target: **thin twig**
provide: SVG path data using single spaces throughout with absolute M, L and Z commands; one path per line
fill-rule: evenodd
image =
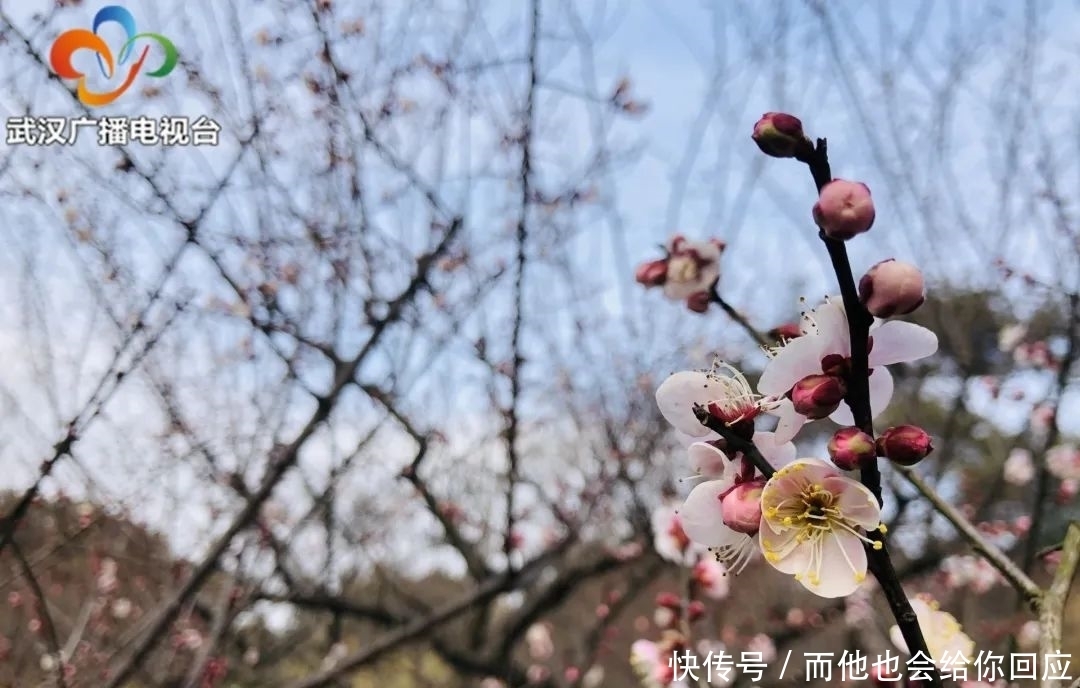
M 973 525 L 953 506 L 936 493 L 934 489 L 911 469 L 897 466 L 896 470 L 928 500 L 938 512 L 946 518 L 972 546 L 978 552 L 1008 580 L 1013 587 L 1022 595 L 1033 610 L 1038 610 L 1039 601 L 1043 596 L 1043 592 L 1021 568 L 1015 564 L 999 549 L 983 537 Z
M 736 310 L 721 297 L 717 290 L 718 281 L 712 288 L 710 292 L 710 298 L 712 302 L 718 304 L 724 312 L 750 336 L 760 347 L 769 347 L 773 343 L 759 331 L 740 313 Z
M 503 552 L 508 570 L 511 566 L 511 556 L 515 548 L 515 496 L 517 489 L 519 462 L 518 441 L 520 426 L 519 418 L 522 390 L 521 373 L 525 360 L 522 354 L 521 338 L 524 321 L 524 297 L 530 210 L 533 190 L 532 181 L 532 152 L 535 123 L 535 103 L 538 81 L 538 58 L 540 23 L 540 0 L 531 0 L 528 60 L 529 77 L 521 137 L 522 146 L 519 179 L 521 194 L 519 212 L 515 235 L 516 245 L 516 271 L 513 290 L 514 311 L 511 338 L 512 363 L 510 373 L 510 400 L 505 412 L 506 424 L 504 433 L 507 455 L 507 475 L 505 529 L 503 537 Z
M 352 655 L 343 659 L 335 666 L 297 682 L 289 684 L 289 688 L 316 688 L 332 684 L 338 679 L 375 661 L 404 644 L 429 632 L 481 604 L 514 587 L 519 579 L 552 564 L 552 551 L 537 557 L 516 571 L 507 571 L 492 577 L 464 596 L 437 609 L 429 615 L 418 617 L 406 625 L 383 636 Z
M 727 443 L 729 448 L 741 453 L 754 464 L 757 469 L 767 478 L 772 477 L 776 470 L 771 466 L 754 443 L 737 434 L 729 427 L 713 416 L 702 406 L 697 405 L 694 409 L 697 419 L 706 427 L 721 435 Z

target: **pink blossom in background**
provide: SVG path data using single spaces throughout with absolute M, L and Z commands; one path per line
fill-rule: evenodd
M 1031 452 L 1022 448 L 1014 448 L 1010 453 L 1003 466 L 1004 478 L 1008 483 L 1019 486 L 1027 484 L 1034 478 L 1035 472 L 1035 467 L 1032 458 Z
M 1080 480 L 1080 449 L 1071 444 L 1059 444 L 1048 450 L 1045 457 L 1047 469 L 1056 477 L 1062 480 Z
M 723 599 L 729 595 L 729 577 L 726 567 L 712 556 L 705 555 L 693 566 L 693 579 L 701 593 L 714 600 Z
M 921 594 L 909 599 L 912 608 L 915 612 L 930 654 L 939 667 L 959 665 L 955 662 L 957 657 L 963 657 L 970 661 L 975 658 L 975 644 L 964 632 L 954 616 L 940 609 L 938 603 L 928 595 Z M 897 648 L 906 653 L 910 652 L 898 626 L 893 625 L 890 630 L 890 637 Z
M 692 566 L 697 559 L 701 548 L 696 548 L 687 535 L 683 527 L 682 520 L 674 506 L 664 505 L 653 511 L 652 518 L 652 525 L 654 536 L 654 548 L 662 558 L 682 566 Z
M 996 585 L 1005 583 L 1000 574 L 991 564 L 981 557 L 973 555 L 952 555 L 942 560 L 940 570 L 945 574 L 945 584 L 954 589 L 966 587 L 977 593 L 984 593 Z

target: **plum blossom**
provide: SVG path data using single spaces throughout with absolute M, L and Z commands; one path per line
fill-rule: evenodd
M 667 631 L 658 643 L 642 639 L 634 642 L 631 646 L 630 662 L 634 671 L 642 682 L 643 688 L 688 688 L 686 681 L 675 681 L 672 659 L 677 651 L 680 655 L 686 651 L 685 639 L 677 632 Z
M 119 620 L 125 619 L 132 613 L 133 605 L 130 599 L 126 597 L 120 597 L 112 602 L 110 606 L 110 612 L 113 617 Z
M 732 492 L 736 486 L 756 479 L 753 467 L 743 460 L 733 461 L 711 442 L 696 442 L 688 450 L 692 466 L 705 480 L 693 488 L 679 512 L 684 531 L 691 540 L 705 547 L 732 572 L 739 573 L 753 556 L 757 536 L 734 530 L 725 524 L 722 499 Z M 795 447 L 790 443 L 777 444 L 774 433 L 756 432 L 752 441 L 771 466 L 784 466 L 795 458 Z
M 1073 478 L 1066 478 L 1061 481 L 1057 494 L 1055 498 L 1059 504 L 1065 504 L 1075 498 L 1080 491 L 1080 480 Z
M 1033 478 L 1035 473 L 1035 469 L 1031 454 L 1029 451 L 1022 448 L 1016 448 L 1011 451 L 1004 464 L 1003 469 L 1003 473 L 1005 481 L 1014 485 L 1021 486 L 1030 482 Z
M 851 348 L 846 313 L 841 298 L 826 298 L 822 305 L 803 315 L 802 336 L 789 340 L 771 351 L 772 356 L 759 381 L 758 390 L 761 394 L 776 397 L 784 396 L 803 378 L 821 373 L 844 376 L 850 364 Z M 885 366 L 919 359 L 932 355 L 938 349 L 938 340 L 933 332 L 915 324 L 894 320 L 872 324 L 869 334 L 869 392 L 871 408 L 875 417 L 885 409 L 893 393 L 893 379 Z M 841 425 L 854 425 L 854 420 L 847 404 L 842 404 L 828 418 Z
M 713 557 L 704 556 L 693 567 L 692 577 L 699 591 L 706 596 L 712 599 L 723 599 L 729 595 L 729 585 L 726 567 Z
M 1080 480 L 1080 449 L 1070 444 L 1060 444 L 1048 450 L 1046 454 L 1046 466 L 1050 473 L 1062 480 Z
M 1033 433 L 1041 437 L 1045 435 L 1054 419 L 1056 412 L 1055 405 L 1048 403 L 1043 403 L 1035 406 L 1031 411 L 1029 420 Z
M 676 564 L 683 566 L 692 566 L 700 552 L 700 548 L 695 547 L 683 529 L 680 516 L 674 506 L 665 505 L 654 510 L 651 520 L 654 537 L 654 548 L 661 557 Z
M 762 661 L 768 663 L 773 661 L 777 655 L 776 646 L 770 637 L 763 633 L 758 633 L 751 638 L 748 642 L 746 648 L 748 652 L 760 653 Z
M 860 483 L 844 476 L 838 469 L 819 459 L 799 459 L 776 471 L 766 484 L 762 493 L 762 518 L 760 532 L 760 546 L 765 558 L 774 568 L 789 574 L 810 591 L 823 597 L 839 597 L 852 594 L 866 578 L 867 560 L 864 543 L 880 550 L 881 543 L 870 539 L 862 532 L 881 528 L 879 505 L 872 492 Z
M 1009 352 L 1015 349 L 1023 340 L 1027 334 L 1027 329 L 1026 325 L 1015 323 L 1001 328 L 998 334 L 998 347 L 1001 352 Z
M 939 667 L 963 665 L 974 657 L 975 647 L 974 642 L 963 631 L 955 617 L 949 613 L 940 610 L 938 603 L 925 593 L 910 599 L 911 606 L 916 615 L 930 655 Z M 911 654 L 898 626 L 893 625 L 890 630 L 890 638 L 897 648 Z
M 96 584 L 99 592 L 106 594 L 114 592 L 118 586 L 118 579 L 117 574 L 118 570 L 118 566 L 116 561 L 110 557 L 106 557 L 101 561 L 99 570 L 97 574 Z
M 781 444 L 791 440 L 803 422 L 789 400 L 763 398 L 755 393 L 743 374 L 727 363 L 717 362 L 710 371 L 681 371 L 669 376 L 657 389 L 656 398 L 659 409 L 666 420 L 682 435 L 689 438 L 718 439 L 717 434 L 700 423 L 695 412 L 697 406 L 703 407 L 715 418 L 738 434 L 749 439 L 753 434 L 755 419 L 763 413 L 771 413 L 781 418 L 775 431 Z
M 870 580 L 856 588 L 844 601 L 844 621 L 850 628 L 858 628 L 873 621 L 877 617 L 872 602 L 872 595 L 876 588 Z
M 972 591 L 980 594 L 986 592 L 996 585 L 1004 582 L 1000 574 L 991 564 L 981 557 L 970 555 L 951 555 L 942 561 L 940 567 L 945 576 L 945 584 L 953 589 L 968 586 Z
M 547 660 L 554 654 L 554 648 L 550 626 L 544 623 L 535 623 L 526 630 L 525 639 L 530 657 L 535 660 Z
M 1021 626 L 1016 635 L 1017 645 L 1021 650 L 1030 651 L 1036 649 L 1041 635 L 1041 630 L 1039 626 L 1039 622 L 1035 620 L 1029 620 Z
M 661 286 L 666 298 L 676 301 L 686 301 L 692 310 L 702 312 L 701 303 L 704 295 L 704 304 L 707 309 L 710 293 L 720 276 L 719 259 L 725 247 L 725 243 L 717 239 L 706 241 L 691 241 L 680 235 L 674 235 L 665 246 L 666 258 L 643 263 L 636 268 L 635 280 L 647 287 Z

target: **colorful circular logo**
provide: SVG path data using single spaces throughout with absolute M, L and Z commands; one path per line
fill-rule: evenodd
M 146 72 L 148 76 L 160 78 L 169 74 L 175 67 L 178 61 L 178 53 L 173 43 L 163 35 L 151 32 L 137 33 L 134 16 L 125 8 L 118 6 L 105 6 L 94 17 L 92 29 L 71 29 L 60 34 L 52 45 L 49 60 L 52 68 L 59 77 L 67 79 L 77 79 L 77 94 L 80 102 L 91 107 L 99 107 L 114 101 L 126 91 L 140 74 L 150 50 L 149 44 L 143 48 L 138 58 L 131 66 L 122 84 L 115 90 L 101 93 L 88 90 L 86 75 L 73 66 L 72 57 L 78 50 L 85 49 L 95 52 L 102 75 L 109 79 L 132 58 L 136 42 L 142 39 L 155 42 L 162 47 L 165 56 L 163 64 L 155 70 Z M 124 29 L 126 40 L 115 57 L 109 46 L 98 33 L 99 27 L 109 22 L 115 22 Z

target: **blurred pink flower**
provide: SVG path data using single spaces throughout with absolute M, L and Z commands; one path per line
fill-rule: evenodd
M 1071 444 L 1060 444 L 1046 451 L 1046 466 L 1050 473 L 1062 480 L 1080 480 L 1080 449 Z
M 631 646 L 631 652 L 630 661 L 635 673 L 641 680 L 644 688 L 686 688 L 686 684 L 682 681 L 674 682 L 674 669 L 670 660 L 676 651 L 681 653 L 682 647 L 673 641 L 675 635 L 668 635 L 669 640 L 663 640 L 659 643 L 646 640 L 637 640 Z
M 661 287 L 665 296 L 670 300 L 687 302 L 691 309 L 702 313 L 708 306 L 710 292 L 720 277 L 720 257 L 725 247 L 725 243 L 717 239 L 705 241 L 691 241 L 680 235 L 674 235 L 664 247 L 667 254 L 664 258 L 643 263 L 635 271 L 635 280 L 646 287 Z
M 954 616 L 941 610 L 935 600 L 926 594 L 920 594 L 910 599 L 911 606 L 915 612 L 931 657 L 939 667 L 950 666 L 956 667 L 967 663 L 956 659 L 962 658 L 968 661 L 974 659 L 975 647 L 974 642 L 964 632 Z M 911 654 L 898 626 L 893 625 L 890 631 L 890 637 L 895 645 L 903 652 Z
M 954 589 L 968 587 L 975 593 L 985 593 L 994 586 L 1004 582 L 1000 574 L 991 564 L 981 557 L 973 555 L 953 555 L 943 559 L 940 567 L 945 576 L 945 584 Z
M 1015 349 L 1023 340 L 1027 333 L 1027 328 L 1024 324 L 1014 323 L 1003 327 L 999 330 L 998 337 L 998 347 L 1001 352 L 1009 352 Z
M 1010 453 L 1003 466 L 1004 474 L 1004 479 L 1011 484 L 1021 486 L 1030 482 L 1034 478 L 1035 470 L 1031 452 L 1022 448 L 1014 448 Z
M 526 645 L 530 656 L 533 660 L 543 661 L 549 659 L 554 653 L 554 645 L 552 640 L 550 627 L 544 623 L 535 623 L 527 629 L 525 636 Z
M 703 556 L 695 565 L 693 569 L 693 578 L 699 589 L 704 595 L 712 599 L 722 599 L 728 596 L 729 590 L 729 583 L 726 567 L 711 556 Z
M 771 638 L 763 633 L 758 633 L 749 640 L 746 646 L 746 650 L 750 652 L 757 652 L 761 653 L 763 662 L 768 663 L 772 661 L 776 658 L 776 648 L 774 643 Z
M 654 535 L 654 547 L 657 553 L 664 559 L 683 566 L 692 566 L 701 549 L 695 547 L 685 532 L 679 515 L 675 507 L 670 505 L 665 505 L 654 510 L 651 521 Z

